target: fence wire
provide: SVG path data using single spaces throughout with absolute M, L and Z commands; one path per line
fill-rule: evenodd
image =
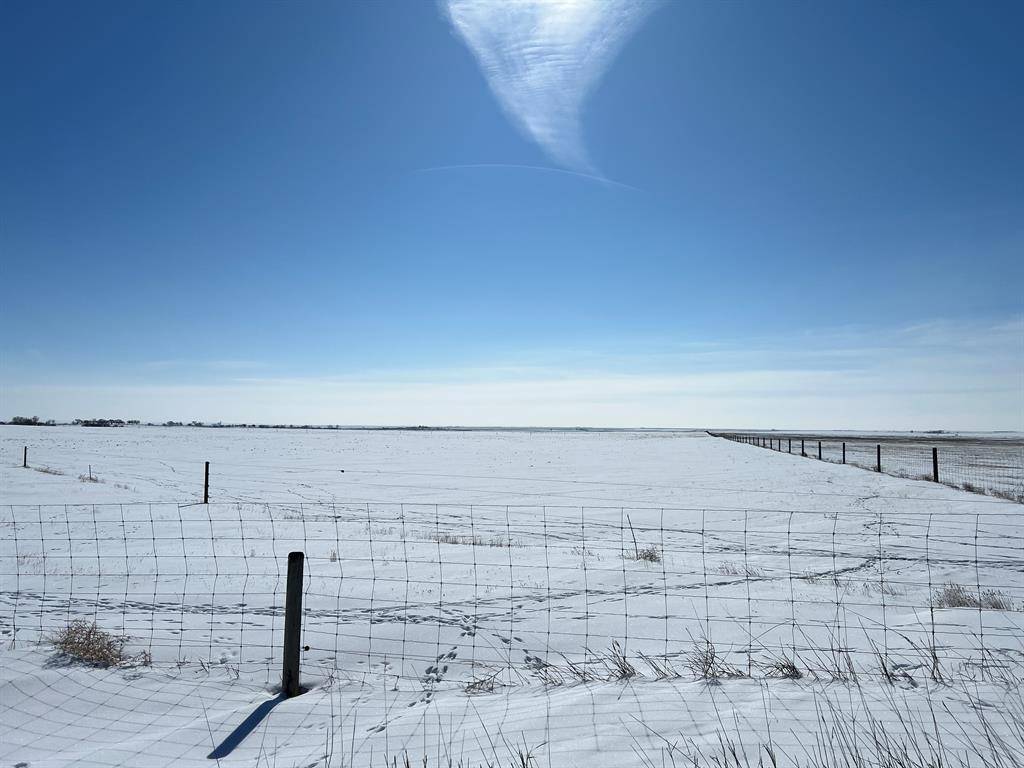
M 1018 517 L 1005 514 L 823 514 L 764 510 L 624 509 L 384 505 L 344 506 L 213 504 L 7 507 L 0 561 L 0 626 L 14 647 L 43 641 L 78 618 L 130 637 L 129 648 L 147 651 L 154 665 L 225 664 L 272 681 L 279 672 L 286 559 L 290 550 L 306 553 L 302 664 L 309 669 L 422 683 L 426 691 L 442 685 L 518 685 L 530 680 L 606 679 L 620 655 L 636 665 L 646 657 L 668 669 L 691 664 L 695 648 L 711 643 L 727 668 L 748 675 L 773 669 L 785 657 L 810 668 L 835 669 L 835 654 L 849 659 L 861 675 L 884 674 L 877 664 L 878 653 L 895 664 L 920 663 L 922 651 L 944 663 L 975 664 L 1022 651 L 1019 607 L 1024 599 L 1024 539 Z
M 924 437 L 917 439 L 882 437 L 859 437 L 772 432 L 768 433 L 713 433 L 713 435 L 736 442 L 789 454 L 852 466 L 910 479 L 939 482 L 948 486 L 1017 502 L 1024 503 L 1024 443 L 1018 440 Z
M 514 733 L 517 728 L 542 728 L 549 766 L 557 764 L 560 744 L 571 754 L 582 721 L 596 746 L 624 719 L 593 686 L 640 681 L 658 683 L 636 698 L 645 729 L 686 716 L 673 680 L 765 680 L 796 675 L 824 681 L 938 679 L 954 674 L 972 681 L 1014 679 L 1024 655 L 1024 535 L 1017 515 L 1004 512 L 863 514 L 744 509 L 729 510 L 392 504 L 284 504 L 211 503 L 0 507 L 0 630 L 13 651 L 32 649 L 50 654 L 48 668 L 68 671 L 65 686 L 83 706 L 121 702 L 118 723 L 106 724 L 103 739 L 138 728 L 134 720 L 172 689 L 150 690 L 101 673 L 83 676 L 49 644 L 63 629 L 80 620 L 127 638 L 126 654 L 175 681 L 190 674 L 219 675 L 265 687 L 280 682 L 287 553 L 305 552 L 301 672 L 306 685 L 346 684 L 381 696 L 361 696 L 348 712 L 330 710 L 331 728 L 379 729 L 404 748 L 439 753 L 452 731 L 418 721 L 400 739 L 394 708 L 426 707 L 439 695 L 456 693 L 477 718 Z M 3 704 L 0 713 L 30 744 L 87 716 L 47 707 L 32 696 L 33 706 Z M 104 764 L 173 764 L 185 753 L 162 753 L 163 763 L 132 740 L 108 753 Z M 587 717 L 571 722 L 550 714 L 583 690 L 588 698 L 567 705 Z M 600 747 L 623 764 L 631 762 L 628 740 Z M 196 714 L 193 697 L 183 693 L 167 712 Z M 233 688 L 215 688 L 209 706 L 230 704 Z M 315 719 L 312 710 L 287 725 L 289 738 Z M 791 716 L 815 720 L 806 703 L 790 702 Z M 516 692 L 542 695 L 537 704 L 514 706 Z M 0 757 L 21 755 L 21 744 L 0 745 Z M 434 741 L 415 742 L 427 730 Z

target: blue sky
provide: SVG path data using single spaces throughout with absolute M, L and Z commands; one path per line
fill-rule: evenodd
M 1024 429 L 1024 62 L 1018 41 L 1024 10 L 1016 3 L 675 3 L 535 11 L 541 25 L 469 0 L 452 7 L 430 3 L 6 3 L 0 25 L 4 112 L 0 183 L 3 313 L 0 415 L 362 423 Z

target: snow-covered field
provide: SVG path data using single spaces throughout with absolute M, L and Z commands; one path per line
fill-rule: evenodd
M 781 763 L 823 764 L 842 748 L 817 741 L 832 721 L 871 743 L 886 729 L 926 747 L 940 734 L 947 753 L 1021 755 L 1019 667 L 1024 649 L 1024 531 L 1020 504 L 754 448 L 694 432 L 300 431 L 167 428 L 0 428 L 0 625 L 0 765 L 201 765 L 206 764 L 302 766 L 372 766 L 408 756 L 415 764 L 509 764 L 518 751 L 531 752 L 536 766 L 685 765 L 688 752 L 718 750 L 723 735 L 755 760 L 772 743 Z M 285 560 L 293 549 L 307 553 L 302 666 L 308 693 L 283 702 L 274 696 L 280 672 Z M 67 663 L 44 640 L 78 617 L 130 638 L 128 652 L 149 652 L 153 665 L 100 669 Z M 947 608 L 945 585 L 959 585 L 968 605 Z M 202 504 L 204 461 L 211 462 L 210 505 Z M 788 658 L 801 676 L 785 679 Z

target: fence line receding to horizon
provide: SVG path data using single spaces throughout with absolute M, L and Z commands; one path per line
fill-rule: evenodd
M 897 436 L 843 436 L 807 433 L 760 432 L 754 433 L 713 432 L 708 434 L 736 442 L 801 457 L 854 466 L 898 477 L 936 482 L 959 489 L 1024 503 L 1024 442 L 1012 439 L 949 437 L 924 434 L 919 437 Z

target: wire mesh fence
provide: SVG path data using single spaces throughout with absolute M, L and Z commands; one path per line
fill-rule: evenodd
M 212 503 L 0 507 L 0 632 L 9 642 L 11 671 L 22 653 L 45 653 L 48 678 L 31 664 L 0 708 L 0 720 L 18 724 L 0 753 L 20 759 L 29 745 L 55 736 L 109 740 L 101 765 L 176 764 L 218 729 L 217 712 L 246 697 L 244 685 L 271 687 L 280 682 L 288 553 L 305 552 L 300 649 L 302 682 L 316 691 L 345 693 L 300 696 L 288 715 L 271 718 L 260 741 L 234 753 L 259 765 L 266 737 L 299 743 L 319 761 L 296 758 L 284 764 L 375 765 L 386 750 L 446 765 L 455 740 L 470 732 L 530 733 L 545 760 L 520 764 L 567 765 L 586 748 L 619 766 L 651 760 L 664 746 L 655 735 L 701 714 L 703 692 L 679 686 L 731 680 L 712 696 L 712 714 L 728 696 L 762 696 L 746 689 L 799 677 L 848 690 L 850 682 L 927 684 L 954 679 L 977 686 L 1017 680 L 1024 655 L 1024 534 L 1017 515 L 1003 511 L 839 514 L 771 509 L 559 507 L 396 504 L 282 504 Z M 76 623 L 127 638 L 123 665 L 88 672 L 53 645 L 54 638 Z M 202 729 L 151 748 L 138 735 L 168 720 L 208 720 Z M 786 716 L 814 724 L 821 700 L 785 700 Z M 88 712 L 99 705 L 116 714 L 99 736 Z M 898 714 L 879 715 L 881 702 L 859 705 L 898 728 Z M 338 759 L 337 734 L 345 735 L 351 754 Z M 765 724 L 752 716 L 741 727 L 753 734 Z M 308 739 L 313 722 L 330 742 Z M 184 685 L 211 677 L 231 685 Z M 230 736 L 209 754 L 224 755 Z M 69 692 L 54 705 L 55 687 Z
M 146 652 L 154 665 L 225 664 L 267 682 L 279 677 L 287 553 L 302 550 L 307 562 L 303 599 L 302 667 L 319 675 L 377 676 L 421 685 L 426 693 L 439 686 L 501 686 L 600 679 L 626 674 L 713 673 L 700 667 L 700 653 L 712 649 L 723 674 L 771 675 L 786 659 L 814 674 L 886 674 L 886 665 L 932 663 L 985 670 L 1024 650 L 1020 620 L 1024 589 L 1024 534 L 1017 518 L 1003 513 L 850 515 L 754 510 L 558 508 L 386 505 L 344 506 L 212 504 L 7 507 L 2 519 L 0 623 L 12 646 L 39 643 L 81 618 L 129 639 L 129 650 Z
M 1024 503 L 1024 441 L 993 438 L 981 439 L 928 436 L 917 439 L 905 437 L 864 437 L 771 432 L 767 433 L 713 433 L 713 435 L 733 441 L 780 452 L 868 469 L 899 477 L 939 482 L 952 487 Z

